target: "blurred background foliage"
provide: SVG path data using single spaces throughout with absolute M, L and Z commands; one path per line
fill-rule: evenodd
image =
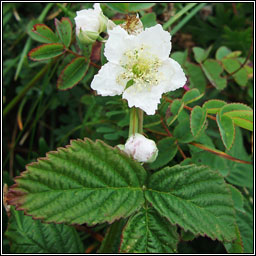
M 59 91 L 56 86 L 59 74 L 71 59 L 70 55 L 55 59 L 38 62 L 31 61 L 27 56 L 28 52 L 39 44 L 33 38 L 31 30 L 34 24 L 43 23 L 54 29 L 54 18 L 69 17 L 73 24 L 76 11 L 93 7 L 93 3 L 44 3 L 24 2 L 22 3 L 3 3 L 2 7 L 3 63 L 3 75 L 2 82 L 3 104 L 3 181 L 9 185 L 13 183 L 12 178 L 25 169 L 25 165 L 39 157 L 44 156 L 46 152 L 68 144 L 70 139 L 74 139 L 88 137 L 94 140 L 101 139 L 111 145 L 124 144 L 128 135 L 129 111 L 127 104 L 120 96 L 112 97 L 104 97 L 98 96 L 90 89 L 90 82 L 98 71 L 96 67 L 90 66 L 87 74 L 79 84 L 70 90 L 64 91 Z M 118 23 L 124 22 L 127 12 L 131 13 L 138 12 L 145 27 L 149 27 L 159 23 L 172 34 L 172 49 L 171 56 L 180 63 L 189 79 L 187 86 L 191 88 L 196 88 L 206 95 L 195 103 L 201 105 L 207 100 L 212 99 L 224 100 L 229 103 L 234 102 L 240 102 L 253 107 L 252 55 L 253 15 L 253 3 L 204 3 L 198 4 L 176 3 L 139 4 L 135 7 L 115 3 L 101 4 L 104 14 Z M 163 99 L 156 116 L 145 116 L 144 132 L 156 142 L 164 138 L 165 129 L 161 124 L 161 118 L 166 118 L 166 112 L 169 104 Z M 184 253 L 210 252 L 207 250 L 212 247 L 212 252 L 219 253 L 225 252 L 224 247 L 216 241 L 212 241 L 206 238 L 198 238 L 188 243 L 180 243 L 180 251 Z M 216 88 L 209 82 L 209 78 L 203 70 L 207 69 L 205 58 L 215 63 L 214 72 L 220 67 L 222 76 L 226 80 L 226 85 L 220 84 L 220 88 Z M 184 143 L 180 145 L 185 153 L 199 163 L 208 156 L 217 170 L 223 168 L 217 166 L 218 158 L 214 155 L 206 156 L 207 152 L 198 152 L 193 148 Z M 217 127 L 211 124 L 212 120 L 209 120 L 206 142 L 225 152 Z M 237 146 L 242 148 L 245 155 L 252 155 L 252 138 L 250 132 L 242 129 L 241 144 Z M 95 43 L 92 50 L 91 60 L 99 65 L 105 62 L 100 43 Z M 93 238 L 90 234 L 79 231 L 82 238 L 88 248 L 93 252 L 99 247 L 99 241 Z M 160 165 L 180 163 L 183 159 L 178 153 L 173 159 L 166 160 Z M 184 88 L 168 94 L 169 98 L 181 98 L 184 93 Z M 232 66 L 235 61 L 240 66 L 246 61 L 239 75 L 231 75 L 238 68 Z M 90 232 L 105 232 L 107 225 L 100 225 Z M 205 59 L 199 59 L 199 51 L 193 47 L 199 47 L 204 50 Z M 8 241 L 4 240 L 3 244 L 7 253 L 9 250 Z M 252 194 L 252 188 L 247 187 L 246 192 L 249 198 Z M 7 217 L 4 211 L 4 229 L 6 229 Z M 159 167 L 154 165 L 147 168 L 155 170 Z M 78 47 L 74 43 L 72 48 L 75 52 Z M 162 148 L 166 147 L 166 143 L 161 142 Z M 221 159 L 226 163 L 230 165 L 229 161 Z M 175 125 L 170 128 L 175 129 Z M 232 61 L 228 62 L 229 57 Z

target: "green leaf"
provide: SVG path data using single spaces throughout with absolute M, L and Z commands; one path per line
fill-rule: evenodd
M 39 41 L 43 43 L 56 43 L 58 42 L 58 38 L 54 32 L 47 26 L 43 24 L 37 24 L 33 26 L 32 32 L 37 35 L 37 41 Z
M 148 9 L 155 5 L 155 3 L 106 3 L 106 5 L 110 7 L 112 9 L 119 12 L 124 13 L 132 12 L 136 12 L 143 9 Z
M 235 135 L 235 129 L 233 120 L 227 116 L 224 116 L 220 117 L 219 113 L 217 113 L 216 118 L 222 140 L 224 145 L 228 150 L 231 148 L 234 141 Z
M 199 65 L 195 65 L 195 64 L 188 62 L 186 62 L 185 69 L 185 71 L 189 79 L 191 89 L 192 88 L 196 88 L 201 92 L 199 93 L 203 93 L 205 90 L 207 83 L 205 76 L 202 70 Z
M 206 122 L 207 113 L 205 109 L 201 108 L 200 106 L 197 106 L 193 108 L 191 112 L 190 123 L 191 133 L 192 131 L 193 136 L 198 136 L 205 126 Z
M 106 3 L 107 6 L 114 10 L 118 12 L 124 13 L 128 12 L 128 9 L 129 3 Z
M 187 50 L 183 52 L 177 51 L 171 54 L 171 58 L 178 62 L 182 67 L 184 66 L 188 55 L 188 50 Z
M 29 58 L 35 61 L 39 61 L 55 57 L 63 54 L 65 50 L 64 47 L 64 45 L 59 43 L 53 43 L 49 44 L 44 44 L 37 47 L 31 50 L 28 54 Z
M 179 239 L 176 226 L 171 225 L 169 221 L 159 215 L 155 210 L 151 208 L 147 209 L 141 208 L 141 210 L 129 219 L 123 231 L 121 244 L 120 249 L 120 253 L 173 253 L 177 252 L 177 244 Z
M 55 24 L 56 30 L 60 38 L 60 39 L 67 48 L 69 47 L 72 39 L 72 24 L 69 18 L 63 16 L 60 22 L 56 17 L 55 20 Z
M 253 253 L 254 243 L 254 239 L 253 220 L 253 213 L 250 211 L 246 209 L 246 212 L 236 211 L 236 220 L 238 225 L 242 240 L 244 248 L 244 253 Z
M 237 60 L 239 59 L 229 58 L 223 58 L 222 61 L 223 65 L 225 70 L 230 74 L 239 69 L 242 64 Z M 241 86 L 245 86 L 246 85 L 248 81 L 248 77 L 247 72 L 245 68 L 241 68 L 239 71 L 235 72 L 232 76 L 233 76 L 235 81 Z
M 244 202 L 242 193 L 236 188 L 230 184 L 228 184 L 228 186 L 231 192 L 232 198 L 234 205 L 235 209 L 240 211 L 244 212 L 244 207 L 243 209 Z
M 221 46 L 216 52 L 216 56 L 215 56 L 217 60 L 221 60 L 222 59 L 230 53 L 231 53 L 231 50 L 229 49 L 225 46 Z
M 43 223 L 39 220 L 34 220 L 31 216 L 27 216 L 21 211 L 17 211 L 13 209 L 12 214 L 9 220 L 8 228 L 5 234 L 11 242 L 11 252 L 21 254 L 35 254 L 40 253 L 42 254 L 47 253 L 52 254 L 75 253 L 84 253 L 84 247 L 82 242 L 77 232 L 74 227 L 69 226 L 62 224 L 49 224 Z
M 177 224 L 187 231 L 188 230 L 195 234 L 206 235 L 212 239 L 217 239 L 221 241 L 230 241 L 235 239 L 235 223 L 234 212 L 231 197 L 223 179 L 219 174 L 204 166 L 189 165 L 185 166 L 176 165 L 172 167 L 167 167 L 153 174 L 150 178 L 148 184 L 148 188 L 145 192 L 146 198 L 159 213 L 159 214 L 168 218 L 172 224 Z
M 223 69 L 219 62 L 215 60 L 211 59 L 207 59 L 202 65 L 202 68 L 206 76 L 214 87 L 215 87 L 219 90 L 220 90 L 224 89 L 227 85 L 227 81 L 225 78 L 221 77 L 221 73 L 223 72 Z
M 204 49 L 203 49 L 199 47 L 193 47 L 192 49 L 194 53 L 195 60 L 199 63 L 200 63 L 205 60 L 205 53 Z
M 157 145 L 158 151 L 159 149 L 158 155 L 156 159 L 153 163 L 149 164 L 149 167 L 152 169 L 157 169 L 164 166 L 165 165 L 171 161 L 175 156 L 177 152 L 177 145 L 176 140 L 177 139 L 168 137 L 159 141 Z
M 106 253 L 117 254 L 119 250 L 121 241 L 121 237 L 124 226 L 126 224 L 127 220 L 125 219 L 121 219 L 117 221 L 116 221 L 112 224 L 110 226 L 107 231 L 101 244 L 100 249 L 96 252 L 99 253 Z
M 53 222 L 73 224 L 81 224 L 86 223 L 90 225 L 94 225 L 98 223 L 111 222 L 122 217 L 127 217 L 140 208 L 144 201 L 142 186 L 145 182 L 146 177 L 146 173 L 142 166 L 117 148 L 113 148 L 100 141 L 93 142 L 88 139 L 83 140 L 72 140 L 71 145 L 64 148 L 59 148 L 57 152 L 52 152 L 48 153 L 46 158 L 38 159 L 38 162 L 28 165 L 26 170 L 20 177 L 16 178 L 16 184 L 11 188 L 7 196 L 9 204 L 14 205 L 19 209 L 23 209 L 28 214 L 48 222 Z
M 178 117 L 184 106 L 184 104 L 181 100 L 177 99 L 176 99 L 171 103 L 170 107 L 170 111 L 168 112 L 167 121 L 168 126 L 170 126 Z
M 129 3 L 128 10 L 131 12 L 136 12 L 140 10 L 148 9 L 154 6 L 156 4 L 154 3 Z
M 82 80 L 86 73 L 88 69 L 89 65 L 85 57 L 78 57 L 74 59 L 64 68 L 64 69 L 61 73 L 58 79 L 57 84 L 58 89 L 63 90 L 70 89 L 73 87 Z
M 202 97 L 203 97 L 204 94 L 200 94 L 200 91 L 198 89 L 194 88 L 195 89 L 192 89 L 186 92 L 183 96 L 182 101 L 183 101 L 185 105 L 187 105 L 193 102 L 198 100 Z
M 156 18 L 157 18 L 155 13 L 151 12 L 153 13 L 148 13 L 142 16 L 141 21 L 143 24 L 144 28 L 152 27 L 153 26 L 157 24 Z
M 225 101 L 213 99 L 214 100 L 209 100 L 204 103 L 202 107 L 207 110 L 207 113 L 212 114 L 216 114 L 223 106 L 227 104 Z
M 177 137 L 178 142 L 181 143 L 188 143 L 194 140 L 194 137 L 191 131 L 190 126 L 190 121 L 189 116 L 186 118 L 185 118 L 178 122 L 180 123 L 175 127 L 173 134 L 176 139 Z
M 226 242 L 224 243 L 225 249 L 226 249 L 228 253 L 244 253 L 243 243 L 242 240 L 241 235 L 239 229 L 237 225 L 235 225 L 236 229 L 236 234 L 237 238 L 234 241 L 230 242 Z
M 236 125 L 251 131 L 253 131 L 253 110 L 249 107 L 246 105 L 239 103 L 230 103 L 232 104 L 228 104 L 222 107 L 220 111 L 221 118 L 223 117 L 221 116 L 226 116 L 232 119 Z
M 229 170 L 229 174 L 226 178 L 226 180 L 230 183 L 241 187 L 245 187 L 252 188 L 253 186 L 253 165 L 239 163 L 231 161 L 225 159 L 227 168 Z M 228 152 L 226 149 L 226 153 L 236 158 L 247 161 L 252 161 L 251 157 L 248 154 L 245 148 L 243 141 L 243 138 L 240 127 L 236 127 L 235 134 L 236 134 L 234 142 L 232 148 Z

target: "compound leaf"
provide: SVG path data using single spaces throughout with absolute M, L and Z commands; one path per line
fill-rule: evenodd
M 234 211 L 231 196 L 223 179 L 219 174 L 204 166 L 189 165 L 185 166 L 176 165 L 172 167 L 167 167 L 155 173 L 150 177 L 147 190 L 145 192 L 146 198 L 158 212 L 159 214 L 168 218 L 171 223 L 180 225 L 185 231 L 187 230 L 195 234 L 206 235 L 212 239 L 217 239 L 221 241 L 231 241 L 236 238 L 235 231 L 235 222 Z
M 117 148 L 113 148 L 100 141 L 93 142 L 88 139 L 72 141 L 71 145 L 64 148 L 59 148 L 57 152 L 49 152 L 46 158 L 37 159 L 38 161 L 27 166 L 27 169 L 20 177 L 16 178 L 16 183 L 10 190 L 7 196 L 9 204 L 16 206 L 18 210 L 22 209 L 27 214 L 43 220 L 46 222 L 54 222 L 72 224 L 80 224 L 87 223 L 90 225 L 94 225 L 98 223 L 111 222 L 122 217 L 127 217 L 142 206 L 144 202 L 142 187 L 145 181 L 146 176 L 146 172 L 142 166 L 137 162 L 131 159 Z

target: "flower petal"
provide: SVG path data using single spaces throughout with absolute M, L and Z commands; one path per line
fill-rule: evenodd
M 91 88 L 97 91 L 97 93 L 103 96 L 113 96 L 122 94 L 124 87 L 116 82 L 116 79 L 121 71 L 122 68 L 118 65 L 109 62 L 102 66 L 97 75 L 95 75 L 93 80 L 91 84 Z
M 128 101 L 128 105 L 130 108 L 134 106 L 139 108 L 146 112 L 147 115 L 153 115 L 157 109 L 157 105 L 160 103 L 160 99 L 163 92 L 163 87 L 159 86 L 152 86 L 151 88 L 147 87 L 139 89 L 137 88 L 136 84 L 133 85 L 125 90 L 122 97 Z
M 187 79 L 179 63 L 174 60 L 170 58 L 167 59 L 167 60 L 163 62 L 163 64 L 159 69 L 159 73 L 160 73 L 164 74 L 163 81 L 161 81 L 161 86 L 164 87 L 163 92 L 166 92 L 173 91 L 184 86 L 186 82 Z
M 162 60 L 166 60 L 169 56 L 171 49 L 171 36 L 167 31 L 163 30 L 162 25 L 158 24 L 154 26 L 153 27 L 147 28 L 137 36 L 138 41 L 145 45 L 150 47 L 150 52 L 158 57 Z
M 119 64 L 121 59 L 126 51 L 131 48 L 134 44 L 134 36 L 132 35 L 128 35 L 128 33 L 122 27 L 118 26 L 117 26 L 112 29 L 113 30 L 108 30 L 109 36 L 109 37 L 105 45 L 104 54 L 106 56 L 107 60 L 113 63 L 118 64 Z

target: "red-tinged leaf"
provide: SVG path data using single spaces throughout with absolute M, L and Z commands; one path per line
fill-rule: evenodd
M 60 55 L 64 53 L 65 52 L 64 45 L 59 43 L 52 43 L 50 44 L 44 44 L 37 47 L 31 50 L 28 55 L 30 58 L 31 59 L 35 61 L 39 61 L 55 57 Z
M 63 17 L 60 22 L 58 19 L 55 19 L 55 23 L 56 29 L 60 39 L 66 47 L 69 47 L 71 42 L 72 36 L 72 24 L 69 18 Z
M 47 153 L 47 158 L 40 158 L 37 162 L 27 165 L 26 170 L 20 176 L 15 178 L 16 184 L 11 187 L 7 195 L 7 200 L 8 204 L 15 205 L 17 210 L 24 210 L 26 215 L 31 215 L 35 218 L 42 219 L 46 222 L 64 223 L 71 224 L 80 224 L 87 223 L 90 225 L 106 222 L 112 222 L 123 217 L 126 218 L 139 209 L 145 202 L 143 191 L 143 186 L 146 181 L 147 174 L 142 166 L 117 148 L 113 148 L 101 141 L 93 142 L 88 139 L 83 140 L 74 140 L 65 148 L 59 148 L 58 151 Z
M 58 41 L 58 37 L 56 35 L 52 30 L 52 29 L 47 26 L 43 24 L 37 24 L 33 26 L 32 32 L 34 32 L 37 36 L 37 41 L 39 41 L 43 43 L 57 43 Z
M 89 65 L 88 61 L 87 63 L 85 57 L 78 57 L 74 59 L 73 59 L 64 69 L 61 73 L 58 79 L 57 85 L 58 89 L 63 90 L 71 89 L 74 86 L 80 81 L 82 80 L 86 73 L 88 69 Z

